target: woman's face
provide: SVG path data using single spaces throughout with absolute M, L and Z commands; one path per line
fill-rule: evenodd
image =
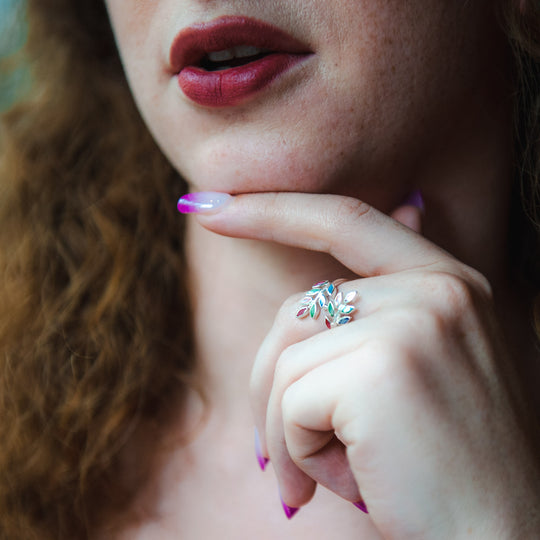
M 463 143 L 482 115 L 489 116 L 496 100 L 493 89 L 504 70 L 502 40 L 496 30 L 491 0 L 230 0 L 106 0 L 127 75 L 140 110 L 162 149 L 194 190 L 212 190 L 233 193 L 259 191 L 299 191 L 353 194 L 383 207 L 413 188 L 428 182 L 428 165 Z M 239 60 L 226 59 L 233 53 L 237 55 L 260 53 L 264 54 Z

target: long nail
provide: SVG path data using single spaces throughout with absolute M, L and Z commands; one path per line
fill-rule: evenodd
M 280 498 L 283 509 L 286 516 L 289 520 L 298 512 L 299 508 L 291 507 L 290 507 L 284 503 L 280 493 Z
M 355 507 L 359 509 L 363 512 L 367 514 L 369 513 L 366 505 L 364 501 L 362 500 L 354 503 L 353 503 Z
M 421 213 L 425 213 L 425 205 L 423 197 L 419 189 L 415 189 L 408 195 L 402 203 L 402 206 L 413 206 L 419 209 Z
M 263 457 L 259 433 L 256 427 L 254 431 L 255 447 L 255 451 L 258 462 L 261 469 L 264 473 L 266 467 L 270 460 L 264 456 Z
M 210 192 L 197 192 L 193 193 L 189 193 L 183 196 L 178 200 L 177 207 L 179 212 L 184 214 L 197 213 L 211 213 L 216 212 L 223 208 L 226 204 L 232 200 L 232 196 L 226 193 Z

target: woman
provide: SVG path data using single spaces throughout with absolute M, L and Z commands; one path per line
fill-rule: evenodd
M 517 200 L 519 171 L 523 171 L 526 201 L 534 202 L 538 159 L 537 136 L 539 6 L 532 2 L 349 1 L 226 2 L 105 0 L 128 82 L 140 112 L 169 165 L 139 122 L 121 74 L 104 7 L 96 0 L 75 2 L 29 2 L 29 44 L 35 87 L 26 102 L 6 115 L 2 159 L 2 433 L 0 503 L 3 538 L 382 538 L 536 538 L 540 532 L 535 384 L 539 373 L 530 313 L 536 288 L 536 239 Z M 257 456 L 264 474 L 256 470 L 251 447 L 254 412 Z M 174 213 L 172 200 L 180 193 L 179 211 L 197 214 L 186 219 Z

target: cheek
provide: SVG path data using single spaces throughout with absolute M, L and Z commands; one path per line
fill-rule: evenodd
M 155 36 L 161 36 L 165 30 L 159 22 L 162 17 L 159 12 L 161 2 L 149 0 L 106 0 L 109 16 L 126 75 L 136 99 L 141 104 L 153 93 L 151 81 L 163 81 L 163 75 L 166 65 L 166 59 L 159 47 L 161 43 Z
M 155 16 L 158 11 L 160 2 L 150 0 L 105 0 L 106 7 L 108 11 L 110 20 L 121 50 L 133 45 L 148 33 L 148 25 L 149 21 L 156 20 Z

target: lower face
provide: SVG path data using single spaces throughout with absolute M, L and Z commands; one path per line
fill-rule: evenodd
M 235 193 L 263 191 L 295 191 L 351 194 L 384 208 L 392 204 L 410 190 L 428 181 L 425 164 L 434 155 L 449 152 L 453 145 L 466 144 L 466 130 L 480 110 L 489 112 L 500 65 L 496 50 L 501 47 L 491 1 L 439 0 L 275 0 L 267 3 L 254 0 L 212 1 L 194 0 L 106 0 L 127 76 L 141 113 L 159 145 L 193 190 Z M 257 55 L 231 60 L 229 56 L 252 52 Z M 211 91 L 217 83 L 223 85 L 221 95 Z

